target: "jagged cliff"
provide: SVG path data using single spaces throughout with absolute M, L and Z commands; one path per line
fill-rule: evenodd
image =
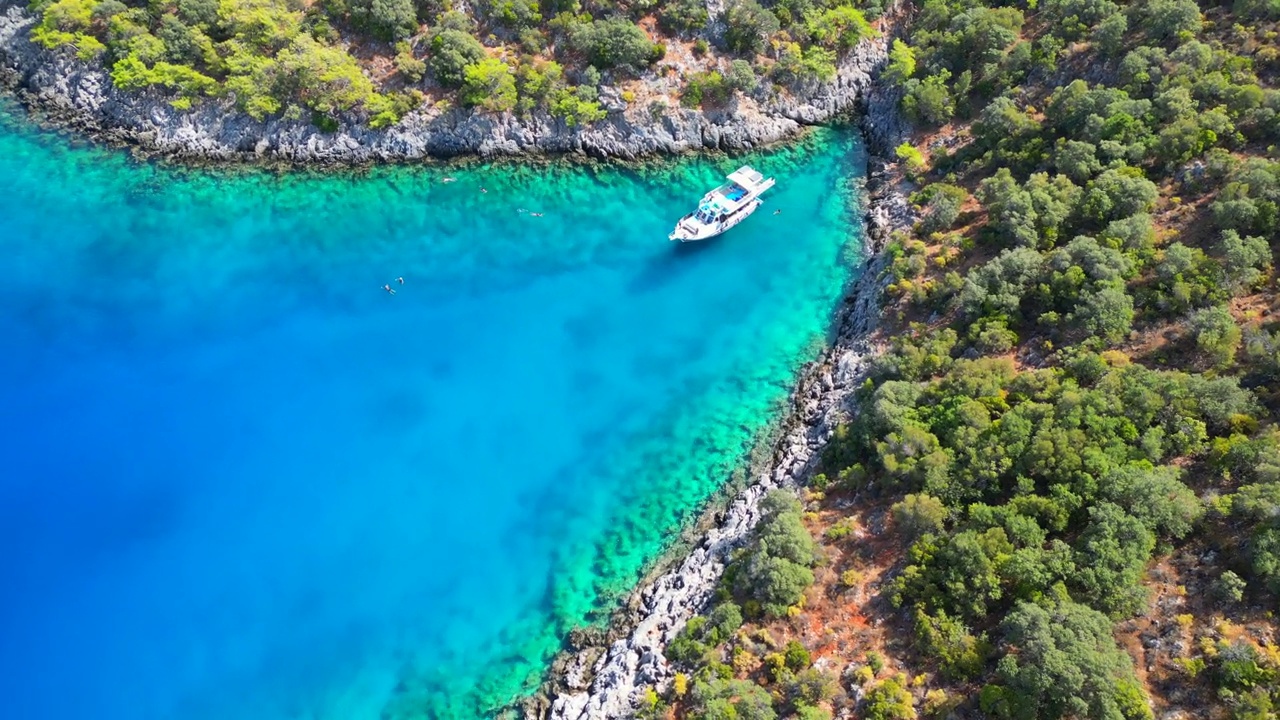
M 49 51 L 27 37 L 36 19 L 16 0 L 0 0 L 0 75 L 27 105 L 41 111 L 49 120 L 103 140 L 132 145 L 164 156 L 192 160 L 252 160 L 313 164 L 355 164 L 440 157 L 565 153 L 623 159 L 707 149 L 742 150 L 772 143 L 797 135 L 806 127 L 852 112 L 871 83 L 871 74 L 883 55 L 883 41 L 868 41 L 855 48 L 840 62 L 835 80 L 788 93 L 760 92 L 753 96 L 739 96 L 723 108 L 702 111 L 678 107 L 653 108 L 630 105 L 606 85 L 600 99 L 610 115 L 603 121 L 575 128 L 541 111 L 526 116 L 424 106 L 411 112 L 393 127 L 375 131 L 355 117 L 326 133 L 307 122 L 276 119 L 257 121 L 236 110 L 231 99 L 209 99 L 188 110 L 177 110 L 156 91 L 122 91 L 114 87 L 107 72 L 98 65 L 78 60 L 70 47 Z

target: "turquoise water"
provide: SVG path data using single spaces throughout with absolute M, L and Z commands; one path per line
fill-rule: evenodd
M 635 169 L 510 164 L 391 169 L 329 175 L 183 170 L 152 165 L 29 129 L 7 108 L 0 115 L 0 521 L 0 690 L 6 718 L 111 720 L 477 718 L 533 687 L 569 629 L 599 620 L 698 507 L 740 466 L 754 436 L 779 412 L 799 365 L 816 354 L 859 247 L 850 179 L 862 173 L 861 152 L 851 133 L 823 130 L 801 145 L 748 159 L 780 180 L 761 212 L 723 238 L 699 247 L 674 247 L 664 238 L 674 221 L 739 161 L 693 160 Z

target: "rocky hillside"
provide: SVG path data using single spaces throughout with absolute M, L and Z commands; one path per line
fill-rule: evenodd
M 927 0 L 908 23 L 882 77 L 902 90 L 901 108 L 917 127 L 897 149 L 897 186 L 914 203 L 919 220 L 888 242 L 880 281 L 881 325 L 870 341 L 881 349 L 856 397 L 857 415 L 835 432 L 799 499 L 769 495 L 753 543 L 736 552 L 703 615 L 677 632 L 664 653 L 678 673 L 640 698 L 641 717 L 862 718 L 1271 718 L 1280 699 L 1280 634 L 1274 616 L 1280 585 L 1280 360 L 1275 254 L 1280 238 L 1280 57 L 1276 43 L 1280 10 L 1273 3 L 1241 1 L 1228 6 L 1192 0 L 1042 0 L 1037 3 Z

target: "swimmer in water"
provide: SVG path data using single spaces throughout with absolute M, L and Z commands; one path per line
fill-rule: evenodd
M 403 277 L 402 276 L 397 278 L 397 282 L 402 285 L 403 285 L 405 281 Z
M 384 284 L 383 289 L 390 294 L 393 295 L 397 292 L 388 284 Z
M 457 178 L 450 177 L 446 177 L 442 179 L 443 184 L 444 183 L 450 183 L 454 182 Z
M 529 214 L 533 217 L 542 217 L 543 215 L 543 213 L 531 213 Z
M 480 188 L 481 193 L 487 193 L 487 189 L 483 187 Z
M 781 209 L 776 209 L 774 213 L 772 214 L 777 215 L 778 215 L 781 213 Z

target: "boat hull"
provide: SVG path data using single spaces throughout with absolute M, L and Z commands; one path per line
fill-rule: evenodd
M 697 235 L 681 232 L 685 229 L 681 225 L 670 235 L 669 240 L 685 243 L 705 241 L 720 236 L 740 223 L 756 211 L 764 203 L 760 198 L 756 198 L 720 223 L 713 227 L 708 227 Z

